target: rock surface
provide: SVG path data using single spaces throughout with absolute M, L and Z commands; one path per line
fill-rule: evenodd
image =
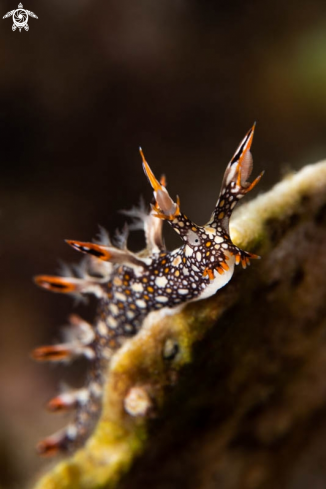
M 95 432 L 84 448 L 68 459 L 60 463 L 38 482 L 36 489 L 82 489 L 102 488 L 137 489 L 145 486 L 149 489 L 239 489 L 296 489 L 325 487 L 326 483 L 326 258 L 326 162 L 306 167 L 297 174 L 289 176 L 272 190 L 240 208 L 231 224 L 231 236 L 237 246 L 263 256 L 248 271 L 237 270 L 232 281 L 214 297 L 190 305 L 181 313 L 147 325 L 114 356 L 105 394 L 103 413 Z M 134 416 L 126 412 L 125 406 L 130 400 Z M 137 398 L 141 404 L 146 400 L 146 410 L 137 405 Z

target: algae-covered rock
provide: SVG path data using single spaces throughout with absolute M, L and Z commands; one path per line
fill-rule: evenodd
M 84 447 L 55 467 L 36 484 L 36 489 L 136 488 L 145 486 L 157 489 L 186 488 L 207 489 L 320 487 L 309 478 L 312 472 L 326 485 L 325 431 L 326 381 L 326 254 L 326 162 L 306 167 L 297 174 L 289 176 L 270 191 L 240 208 L 231 222 L 231 237 L 236 245 L 263 256 L 247 271 L 238 271 L 230 283 L 212 298 L 191 304 L 178 314 L 164 317 L 154 323 L 148 321 L 137 336 L 127 342 L 114 356 L 105 389 L 102 415 L 93 434 Z M 319 471 L 312 470 L 317 458 Z

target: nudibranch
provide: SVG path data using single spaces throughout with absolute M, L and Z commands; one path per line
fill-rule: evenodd
M 153 189 L 155 201 L 148 213 L 144 205 L 124 212 L 133 219 L 130 229 L 143 228 L 146 240 L 146 249 L 136 253 L 127 249 L 128 227 L 119 232 L 113 245 L 107 233 L 102 230 L 99 239 L 94 242 L 66 241 L 76 250 L 86 254 L 78 273 L 72 276 L 38 276 L 34 279 L 38 285 L 51 291 L 72 294 L 95 294 L 99 301 L 94 326 L 75 315 L 71 315 L 66 341 L 56 345 L 39 347 L 33 351 L 33 358 L 40 361 L 55 361 L 69 360 L 79 356 L 85 356 L 90 364 L 86 387 L 79 389 L 66 388 L 47 404 L 50 411 L 76 410 L 74 420 L 64 429 L 41 441 L 37 447 L 40 454 L 50 455 L 63 451 L 71 451 L 82 445 L 92 432 L 101 412 L 101 398 L 109 363 L 115 351 L 129 338 L 138 332 L 149 315 L 161 310 L 171 314 L 187 303 L 209 297 L 229 282 L 233 274 L 235 265 L 241 263 L 244 268 L 249 264 L 249 260 L 258 256 L 241 250 L 233 244 L 229 235 L 229 222 L 232 212 L 238 201 L 258 183 L 262 174 L 251 183 L 247 181 L 252 171 L 252 157 L 250 152 L 254 131 L 253 126 L 242 141 L 226 169 L 217 203 L 208 223 L 203 226 L 197 225 L 181 212 L 179 198 L 174 202 L 167 191 L 165 179 L 157 180 L 150 168 L 140 148 L 144 170 Z M 162 238 L 162 224 L 165 219 L 180 237 L 183 243 L 181 247 L 173 251 L 167 251 Z

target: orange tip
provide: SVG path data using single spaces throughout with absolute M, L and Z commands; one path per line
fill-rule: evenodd
M 54 292 L 63 293 L 71 293 L 76 291 L 76 284 L 72 283 L 68 278 L 54 276 L 40 275 L 35 277 L 34 276 L 34 280 L 37 285 L 41 287 Z
M 144 154 L 142 150 L 142 148 L 139 148 L 140 153 L 142 158 L 143 168 L 146 175 L 154 191 L 162 190 L 162 186 L 158 181 L 154 175 L 147 162 L 145 159 Z M 163 182 L 163 186 L 165 186 L 164 184 Z
M 70 240 L 66 240 L 67 245 L 68 244 L 78 251 L 82 252 L 86 254 L 89 254 L 104 261 L 108 261 L 110 260 L 112 256 L 107 247 L 93 243 L 89 242 L 85 242 Z
M 161 174 L 160 182 L 161 186 L 165 187 L 167 186 L 166 177 L 164 174 L 162 176 Z
M 61 451 L 65 449 L 65 443 L 67 440 L 65 430 L 56 433 L 46 438 L 38 443 L 36 447 L 37 453 L 42 456 L 49 457 L 57 455 Z
M 33 350 L 31 354 L 32 358 L 37 361 L 59 361 L 64 360 L 72 356 L 72 350 L 65 345 L 53 345 L 45 346 L 39 347 Z
M 59 395 L 48 402 L 46 406 L 47 410 L 51 411 L 52 412 L 62 412 L 67 411 L 72 408 L 77 404 L 76 398 L 74 396 L 70 395 L 71 396 L 63 395 L 65 396 Z
M 246 193 L 249 192 L 258 184 L 265 172 L 266 171 L 262 171 L 258 177 L 256 177 L 256 179 L 245 189 Z
M 39 442 L 36 447 L 36 450 L 39 456 L 50 457 L 57 455 L 60 451 L 60 446 L 56 443 L 51 440 L 46 439 Z
M 221 262 L 220 264 L 222 268 L 226 271 L 230 270 L 229 269 L 229 267 L 226 262 Z
M 210 280 L 213 280 L 214 278 L 214 274 L 213 270 L 206 267 L 203 273 L 204 278 L 205 277 L 208 275 Z

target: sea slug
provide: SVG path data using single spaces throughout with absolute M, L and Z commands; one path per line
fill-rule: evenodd
M 86 387 L 77 390 L 67 388 L 48 403 L 48 408 L 53 411 L 76 409 L 74 421 L 61 431 L 50 436 L 38 444 L 39 453 L 49 455 L 62 451 L 71 451 L 83 444 L 94 428 L 101 412 L 101 400 L 107 367 L 115 351 L 129 338 L 138 332 L 146 318 L 157 311 L 172 313 L 191 301 L 195 301 L 211 296 L 231 279 L 235 265 L 241 262 L 244 269 L 249 263 L 249 259 L 258 257 L 235 246 L 229 237 L 229 222 L 232 212 L 238 201 L 258 183 L 262 174 L 251 183 L 247 182 L 252 170 L 252 157 L 250 152 L 254 131 L 254 125 L 242 141 L 226 169 L 219 197 L 208 223 L 203 226 L 197 225 L 181 212 L 179 198 L 174 202 L 167 191 L 164 177 L 159 182 L 152 172 L 140 148 L 144 170 L 154 191 L 155 202 L 148 214 L 144 205 L 125 212 L 133 221 L 130 229 L 141 228 L 145 230 L 146 248 L 136 254 L 127 249 L 128 227 L 118 234 L 113 246 L 107 233 L 103 229 L 97 242 L 66 241 L 75 249 L 87 255 L 81 265 L 77 276 L 38 276 L 34 279 L 38 285 L 51 291 L 72 294 L 95 294 L 99 301 L 94 326 L 88 323 L 75 314 L 70 316 L 70 325 L 66 334 L 66 341 L 57 345 L 39 347 L 33 351 L 33 358 L 40 361 L 63 361 L 82 355 L 88 359 L 90 364 Z M 167 221 L 179 235 L 183 242 L 181 247 L 171 252 L 166 250 L 162 236 L 162 220 Z

